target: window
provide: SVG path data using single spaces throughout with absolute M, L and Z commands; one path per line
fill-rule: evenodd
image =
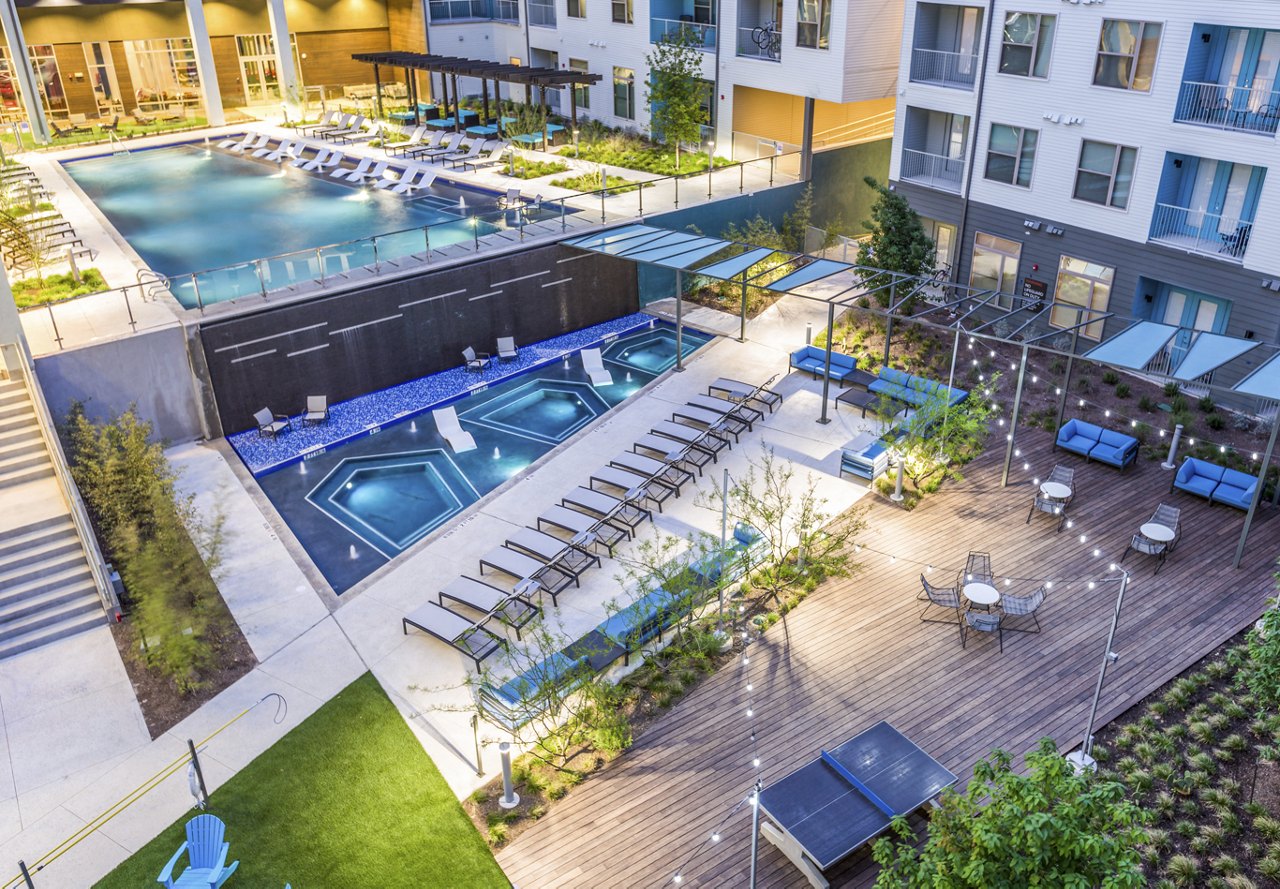
M 1136 159 L 1136 148 L 1085 140 L 1082 145 L 1074 192 L 1074 198 L 1094 203 L 1124 209 L 1127 205 Z
M 1001 295 L 997 299 L 999 306 L 1006 309 L 1012 308 L 1012 297 L 1015 292 L 1022 243 L 977 231 L 971 261 L 970 286 L 978 289 L 998 291 Z
M 555 27 L 556 23 L 556 10 L 554 0 L 527 0 L 527 6 L 530 25 L 536 26 Z
M 93 88 L 99 112 L 103 113 L 108 110 L 123 107 L 120 91 L 109 43 L 105 42 L 83 43 L 83 47 L 90 81 Z
M 614 116 L 626 119 L 635 119 L 635 93 L 634 70 L 624 68 L 614 67 L 613 72 L 614 107 Z
M 582 109 L 589 109 L 590 105 L 590 91 L 588 85 L 579 85 L 574 87 L 574 100 L 577 108 Z M 572 71 L 576 71 L 584 73 L 589 73 L 588 61 L 571 58 L 568 61 L 568 69 Z
M 712 0 L 694 0 L 693 15 L 693 22 L 700 24 L 714 24 L 714 8 Z
M 1088 320 L 1090 314 L 1056 305 L 1078 306 L 1100 312 L 1106 311 L 1115 269 L 1063 255 L 1060 260 L 1054 303 L 1050 316 L 1050 325 L 1066 329 Z M 1081 336 L 1095 340 L 1101 339 L 1103 321 L 1096 321 L 1081 328 Z
M 992 124 L 988 149 L 985 175 L 987 179 L 1003 182 L 1029 188 L 1039 131 L 999 124 Z
M 134 103 L 144 111 L 162 108 L 180 98 L 185 104 L 197 102 L 199 83 L 194 51 L 190 38 L 162 38 L 148 40 L 124 41 L 123 46 L 127 69 L 132 86 Z
M 803 47 L 827 49 L 829 45 L 831 6 L 832 0 L 799 0 L 797 23 L 797 45 Z
M 586 18 L 585 0 L 567 0 L 567 17 L 581 19 Z
M 59 68 L 52 45 L 30 44 L 28 48 L 29 58 L 36 77 L 37 86 L 43 98 L 46 111 L 52 113 L 66 112 L 68 108 Z
M 633 0 L 611 0 L 612 4 L 612 21 L 616 23 L 624 23 L 629 24 L 633 22 Z
M 1027 13 L 1008 13 L 1004 22 L 1003 43 L 999 71 L 1003 73 L 1031 77 L 1044 78 L 1048 76 L 1054 32 L 1056 27 L 1056 16 Z
M 1105 20 L 1102 25 L 1093 84 L 1103 86 L 1145 92 L 1150 90 L 1162 27 L 1159 23 L 1117 20 Z

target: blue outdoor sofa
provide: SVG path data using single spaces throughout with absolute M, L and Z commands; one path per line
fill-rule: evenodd
M 1174 477 L 1170 490 L 1177 489 L 1203 497 L 1214 503 L 1224 503 L 1242 510 L 1249 510 L 1257 484 L 1257 477 L 1200 459 L 1187 456 Z
M 868 385 L 868 391 L 894 400 L 913 407 L 921 407 L 938 394 L 945 392 L 948 404 L 954 406 L 967 398 L 968 392 L 957 388 L 950 388 L 941 383 L 882 365 L 879 371 L 878 379 Z
M 1113 466 L 1123 470 L 1136 461 L 1139 443 L 1136 438 L 1074 418 L 1067 421 L 1060 429 L 1055 442 L 1055 446 L 1093 460 Z
M 822 376 L 826 365 L 826 350 L 811 345 L 800 348 L 790 354 L 790 367 L 812 373 L 815 379 Z M 831 357 L 830 378 L 834 381 L 843 382 L 856 368 L 856 358 L 833 351 Z

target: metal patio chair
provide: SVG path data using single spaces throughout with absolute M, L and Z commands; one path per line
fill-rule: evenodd
M 466 370 L 476 372 L 481 372 L 487 368 L 491 362 L 491 357 L 489 353 L 477 353 L 473 347 L 468 346 L 462 352 L 465 362 Z
M 1168 555 L 1176 546 L 1180 537 L 1180 509 L 1161 503 L 1157 507 L 1148 523 L 1162 526 L 1172 531 L 1173 537 L 1170 541 L 1155 540 L 1148 537 L 1140 530 L 1132 536 L 1130 543 L 1121 559 L 1122 564 L 1130 552 L 1135 551 L 1156 557 L 1157 562 L 1154 574 L 1158 574 Z
M 1067 508 L 1074 497 L 1074 469 L 1061 465 L 1055 465 L 1045 482 L 1062 484 L 1070 489 L 1070 494 L 1065 498 L 1060 499 L 1047 496 L 1037 487 L 1032 507 L 1028 514 L 1025 524 L 1029 524 L 1032 516 L 1038 511 L 1056 517 L 1058 521 L 1056 530 L 1060 532 L 1065 524 Z
M 990 584 L 994 584 L 994 577 L 991 566 L 991 559 L 988 553 L 976 551 L 971 551 L 967 557 L 966 566 L 956 586 L 961 587 L 968 583 L 978 582 Z
M 964 611 L 964 621 L 961 625 L 961 630 L 962 647 L 967 647 L 967 636 L 970 631 L 996 634 L 999 641 L 999 650 L 1003 652 L 1003 615 L 999 613 L 974 611 Z
M 923 599 L 927 602 L 920 615 L 921 622 L 930 622 L 959 625 L 962 621 L 962 608 L 959 594 L 956 588 L 933 587 L 921 573 L 920 578 L 923 590 Z M 935 607 L 946 609 L 954 612 L 954 622 L 951 617 L 943 618 L 930 618 L 925 616 L 931 608 Z
M 1040 633 L 1040 627 L 1036 612 L 1045 600 L 1046 588 L 1042 585 L 1029 595 L 1023 596 L 1003 595 L 1000 602 L 1000 610 L 1005 618 L 1029 618 L 1035 628 L 1010 626 L 1006 627 L 1002 621 L 1001 628 L 1013 632 Z

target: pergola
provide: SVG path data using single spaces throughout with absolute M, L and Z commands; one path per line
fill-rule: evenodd
M 567 240 L 565 245 L 676 272 L 677 370 L 683 370 L 681 342 L 683 276 L 690 274 L 741 285 L 740 342 L 745 338 L 748 287 L 757 287 L 826 304 L 827 308 L 826 354 L 820 423 L 828 423 L 831 354 L 836 312 L 856 306 L 885 320 L 884 363 L 888 363 L 893 324 L 904 321 L 955 335 L 948 385 L 953 385 L 961 337 L 1019 347 L 1021 352 L 1001 484 L 1008 484 L 1030 348 L 1067 359 L 1055 428 L 1062 427 L 1076 357 L 1125 370 L 1151 373 L 1146 366 L 1177 336 L 1188 343 L 1178 364 L 1162 375 L 1181 382 L 1199 381 L 1209 374 L 1261 349 L 1264 358 L 1232 386 L 1201 382 L 1210 389 L 1271 401 L 1280 401 L 1280 346 L 1129 317 L 1066 302 L 1048 302 L 1028 295 L 1004 294 L 922 277 L 637 223 Z M 1236 551 L 1234 565 L 1238 569 L 1280 429 L 1280 413 L 1274 420 Z M 1081 333 L 1098 344 L 1081 353 Z M 1279 483 L 1272 504 L 1280 499 Z M 998 305 L 1002 297 L 1009 307 Z
M 372 64 L 373 68 L 378 114 L 383 117 L 380 66 L 389 66 L 414 71 L 440 74 L 442 104 L 448 109 L 451 84 L 453 98 L 455 130 L 460 122 L 458 76 L 473 77 L 480 79 L 484 120 L 490 118 L 488 82 L 494 81 L 494 102 L 501 100 L 499 84 L 506 83 L 526 86 L 526 101 L 531 102 L 533 87 L 539 89 L 539 104 L 546 110 L 546 90 L 566 87 L 588 86 L 602 81 L 602 75 L 543 67 L 530 67 L 484 60 L 400 51 L 353 54 L 351 59 Z M 407 77 L 410 104 L 418 121 L 418 99 L 415 78 Z M 577 102 L 570 102 L 572 126 L 577 129 Z M 543 145 L 547 144 L 547 130 L 544 116 Z

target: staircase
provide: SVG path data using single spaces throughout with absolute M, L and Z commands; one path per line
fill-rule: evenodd
M 59 514 L 0 532 L 0 659 L 103 624 L 103 611 L 91 571 L 71 517 L 55 487 L 51 486 L 50 495 L 59 498 Z M 0 509 L 12 488 L 54 477 L 54 469 L 40 431 L 37 418 L 25 386 L 20 380 L 0 381 Z

